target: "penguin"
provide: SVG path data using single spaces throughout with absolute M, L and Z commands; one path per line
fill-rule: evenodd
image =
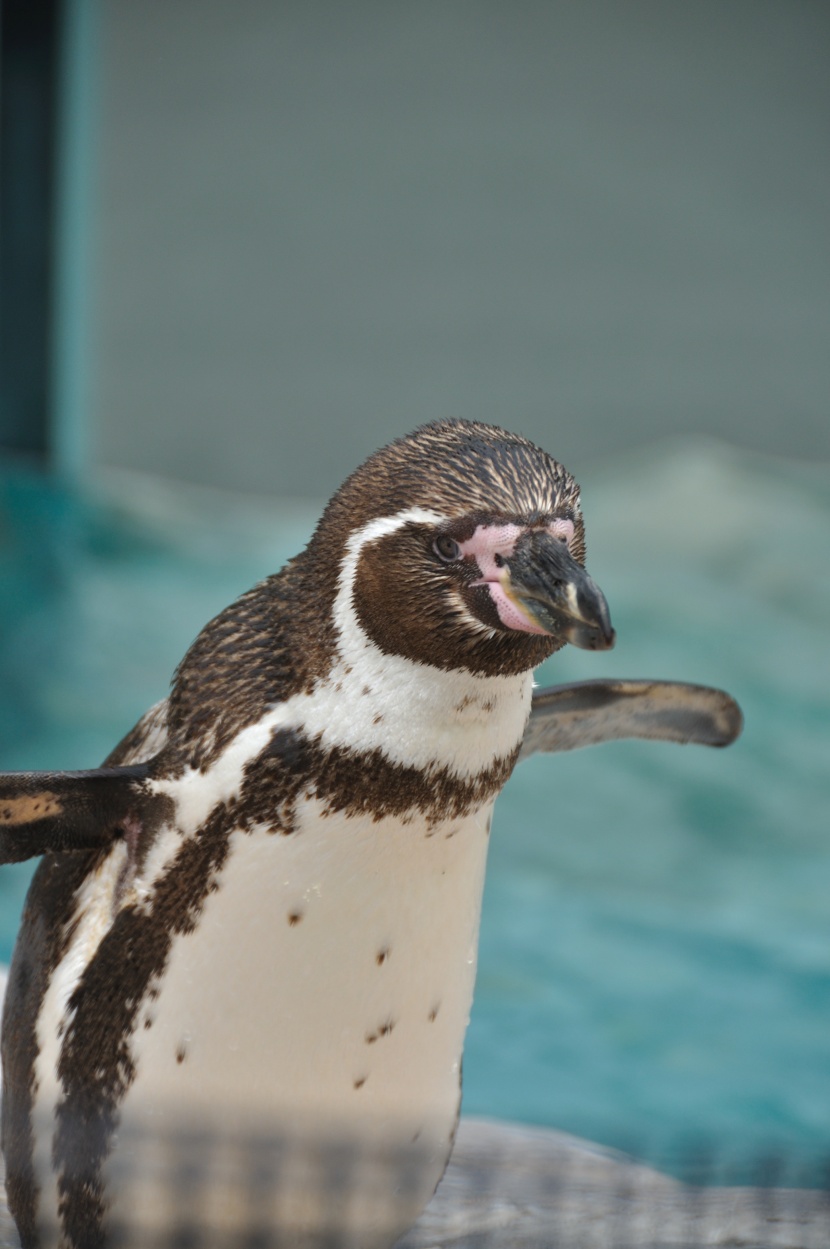
M 444 1172 L 458 1123 L 462 1054 L 475 977 L 479 920 L 493 803 L 520 758 L 629 736 L 724 747 L 741 732 L 741 710 L 724 691 L 669 682 L 597 680 L 534 691 L 533 670 L 566 643 L 601 652 L 615 644 L 606 598 L 585 569 L 585 534 L 578 486 L 567 470 L 528 439 L 479 422 L 442 421 L 421 427 L 372 454 L 333 495 L 305 551 L 219 614 L 198 636 L 174 673 L 169 696 L 149 710 L 96 771 L 0 775 L 0 863 L 43 855 L 31 885 L 10 969 L 2 1029 L 2 1137 L 9 1203 L 24 1249 L 97 1247 L 124 1225 L 165 1227 L 162 1202 L 135 1204 L 118 1181 L 132 1131 L 161 1134 L 180 1125 L 347 1142 L 412 1163 L 392 1202 L 355 1188 L 336 1215 L 342 1243 L 384 1249 L 413 1224 Z M 331 1243 L 326 1204 L 290 1196 L 283 1184 L 270 1215 L 296 1244 Z M 212 1191 L 204 1196 L 206 1225 L 239 1230 L 245 1219 Z

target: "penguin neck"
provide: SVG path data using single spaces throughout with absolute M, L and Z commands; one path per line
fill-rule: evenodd
M 492 676 L 475 674 L 466 669 L 445 669 L 385 651 L 362 629 L 352 602 L 352 586 L 310 547 L 276 575 L 259 584 L 214 619 L 197 638 L 177 671 L 170 701 L 170 749 L 166 757 L 171 772 L 186 767 L 207 770 L 244 728 L 264 721 L 296 728 L 325 747 L 381 752 L 390 762 L 421 769 L 444 769 L 466 778 L 488 770 L 495 760 L 505 760 L 516 754 L 529 716 L 532 684 L 532 672 Z
M 342 748 L 361 753 L 379 752 L 390 762 L 427 772 L 442 769 L 467 779 L 490 769 L 495 761 L 508 759 L 518 751 L 530 710 L 532 675 L 505 677 L 477 677 L 468 673 L 440 670 L 397 656 L 386 655 L 370 644 L 356 656 L 338 654 L 327 677 L 309 694 L 292 701 L 283 710 L 307 736 L 317 740 L 324 749 Z
M 494 762 L 511 758 L 519 748 L 530 711 L 532 672 L 487 677 L 462 668 L 449 670 L 384 650 L 360 623 L 353 603 L 353 580 L 342 565 L 327 618 L 332 621 L 330 668 L 324 678 L 316 681 L 302 709 L 302 729 L 325 746 L 345 746 L 354 751 L 379 751 L 391 762 L 424 770 L 443 769 L 467 779 L 491 768 Z

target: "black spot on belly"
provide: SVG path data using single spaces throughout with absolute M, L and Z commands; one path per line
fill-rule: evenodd
M 386 962 L 391 953 L 390 947 L 384 947 L 377 952 L 375 959 L 377 965 L 381 966 Z
M 365 1039 L 366 1044 L 374 1044 L 379 1039 L 390 1035 L 394 1028 L 396 1023 L 395 1019 L 387 1018 L 384 1022 L 377 1026 L 374 1031 L 366 1034 Z
M 288 924 L 293 927 L 299 924 L 303 918 L 303 911 L 293 911 L 288 914 Z
M 361 1089 L 366 1082 L 367 1076 L 362 1077 L 358 1078 L 353 1081 L 353 1086 L 355 1090 Z
M 440 1001 L 429 1011 L 428 1020 L 433 1023 L 437 1018 L 440 1008 Z
M 384 1019 L 382 1023 L 377 1025 L 373 1032 L 367 1032 L 366 1037 L 366 1044 L 371 1045 L 382 1037 L 387 1037 L 392 1031 L 397 1021 L 393 1019 Z
M 183 1064 L 187 1056 L 187 1047 L 186 1042 L 183 1041 L 179 1043 L 176 1052 L 176 1060 L 178 1064 Z

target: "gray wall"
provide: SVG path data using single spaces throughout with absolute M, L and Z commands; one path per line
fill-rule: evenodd
M 672 434 L 708 433 L 772 453 L 830 457 L 830 71 L 830 6 L 798 0 L 646 0 L 339 2 L 296 0 L 100 0 L 101 71 L 99 186 L 95 222 L 94 444 L 98 461 L 241 488 L 320 496 L 381 440 L 440 415 L 476 416 L 527 432 L 575 468 L 591 457 Z

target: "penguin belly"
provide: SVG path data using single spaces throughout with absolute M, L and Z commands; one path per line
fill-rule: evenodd
M 132 1199 L 130 1209 L 118 1208 L 129 1188 L 115 1183 L 121 1140 L 183 1125 L 221 1141 L 274 1133 L 284 1141 L 283 1161 L 296 1180 L 276 1187 L 266 1219 L 314 1242 L 330 1217 L 361 1246 L 389 1244 L 411 1224 L 432 1194 L 449 1157 L 459 1110 L 461 1056 L 473 992 L 490 807 L 456 820 L 427 825 L 422 819 L 327 816 L 315 799 L 301 802 L 295 829 L 288 837 L 262 827 L 232 833 L 230 853 L 193 931 L 175 938 L 164 972 L 142 1005 L 132 1043 L 135 1077 L 121 1105 L 119 1136 L 109 1162 L 111 1215 L 132 1225 L 163 1217 L 159 1203 Z M 207 1178 L 202 1217 L 216 1233 L 245 1227 L 250 1214 L 235 1188 Z M 337 1212 L 322 1198 L 330 1186 L 326 1160 L 340 1149 L 350 1153 L 352 1174 Z M 406 1171 L 406 1183 L 395 1182 L 394 1167 Z

